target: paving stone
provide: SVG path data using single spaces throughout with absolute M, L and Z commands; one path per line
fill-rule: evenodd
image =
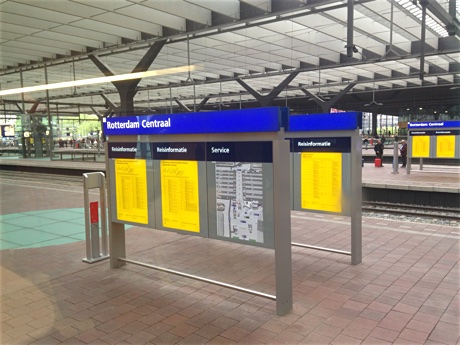
M 283 317 L 276 315 L 276 303 L 266 299 L 129 264 L 119 269 L 110 269 L 108 260 L 89 265 L 80 261 L 86 250 L 84 240 L 45 247 L 0 250 L 1 268 L 9 278 L 1 281 L 1 339 L 4 344 L 126 344 L 135 345 L 143 343 L 178 344 L 324 344 L 454 344 L 459 342 L 459 277 L 458 239 L 451 238 L 453 229 L 448 227 L 364 218 L 363 229 L 363 263 L 351 266 L 348 258 L 336 254 L 293 248 L 294 310 Z M 247 288 L 275 293 L 273 251 L 151 229 L 132 227 L 126 233 L 127 252 L 134 259 L 176 269 L 189 270 L 195 274 L 232 283 L 246 284 Z M 310 214 L 292 211 L 292 240 L 349 250 L 349 218 Z M 82 193 L 68 193 L 50 190 L 42 198 L 47 201 L 41 206 L 19 195 L 23 188 L 6 187 L 17 196 L 15 212 L 32 212 L 46 205 L 45 212 L 66 207 L 66 215 L 82 207 Z M 36 227 L 38 231 L 52 217 L 50 212 Z M 444 238 L 432 234 L 444 234 Z

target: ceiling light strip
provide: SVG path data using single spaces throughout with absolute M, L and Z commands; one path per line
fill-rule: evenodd
M 147 77 L 151 77 L 163 75 L 180 73 L 197 70 L 197 66 L 193 65 L 189 66 L 182 66 L 157 70 L 117 75 L 113 76 L 99 77 L 80 80 L 71 81 L 49 84 L 18 88 L 14 89 L 0 90 L 0 96 L 48 90 L 72 87 L 120 81 L 136 79 L 141 79 Z

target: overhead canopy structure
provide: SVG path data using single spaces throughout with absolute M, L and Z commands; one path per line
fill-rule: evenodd
M 398 115 L 413 111 L 433 113 L 447 112 L 452 116 L 458 116 L 460 91 L 460 43 L 457 17 L 460 9 L 454 0 L 238 0 L 112 0 L 62 0 L 58 1 L 0 0 L 0 91 L 49 84 L 131 73 L 140 65 L 147 71 L 161 71 L 160 75 L 143 77 L 129 90 L 133 95 L 134 113 L 162 113 L 242 108 L 271 105 L 287 105 L 294 113 L 321 112 L 332 107 L 346 110 L 367 111 Z M 91 113 L 124 115 L 116 109 L 123 103 L 115 86 L 111 81 L 1 96 L 1 113 L 23 112 L 40 103 L 36 111 L 48 107 L 51 114 Z M 146 55 L 151 61 L 141 62 Z

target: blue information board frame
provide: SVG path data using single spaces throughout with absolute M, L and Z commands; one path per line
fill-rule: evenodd
M 337 131 L 361 129 L 362 127 L 362 112 L 344 112 L 342 113 L 316 114 L 290 115 L 286 127 L 286 132 L 309 131 Z
M 104 119 L 104 128 L 105 134 L 109 136 L 124 135 L 152 135 L 225 133 L 254 132 L 277 132 L 281 129 L 281 124 L 284 113 L 283 108 L 277 107 L 220 111 L 193 113 L 167 114 L 135 116 L 120 117 Z
M 412 130 L 421 129 L 429 129 L 450 128 L 460 128 L 460 121 L 434 121 L 428 122 L 424 121 L 426 122 L 409 122 L 408 125 L 408 129 Z

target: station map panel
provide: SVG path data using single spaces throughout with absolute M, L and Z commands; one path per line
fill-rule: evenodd
M 208 179 L 210 186 L 215 185 L 215 193 L 209 195 L 210 200 L 209 204 L 210 208 L 215 206 L 215 210 L 210 210 L 210 214 L 215 214 L 215 224 L 210 224 L 210 235 L 222 239 L 241 242 L 247 242 L 268 247 L 272 246 L 273 238 L 272 222 L 269 218 L 272 212 L 272 142 L 214 142 L 207 143 Z
M 263 188 L 262 163 L 226 162 L 215 162 L 216 186 L 217 224 L 217 235 L 221 237 L 232 238 L 260 243 L 264 243 L 263 232 Z

